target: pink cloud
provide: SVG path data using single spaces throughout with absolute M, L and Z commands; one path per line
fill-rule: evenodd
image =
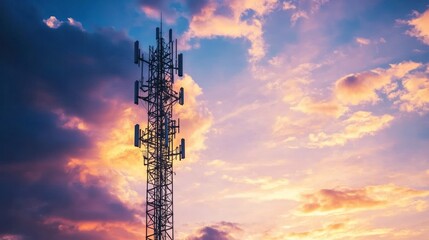
M 47 19 L 44 19 L 43 21 L 49 28 L 53 28 L 54 29 L 58 28 L 64 24 L 64 21 L 62 21 L 58 20 L 55 16 L 52 16 Z M 84 30 L 82 23 L 70 17 L 68 18 L 67 19 L 67 24 L 79 28 L 80 30 Z
M 296 6 L 291 2 L 287 1 L 283 3 L 283 9 L 286 10 L 296 9 Z
M 59 27 L 63 24 L 63 22 L 59 20 L 54 16 L 50 16 L 48 19 L 44 19 L 43 21 L 46 25 L 47 26 L 50 28 L 54 28 L 55 29 Z
M 363 45 L 369 45 L 371 43 L 370 39 L 359 37 L 358 36 L 355 40 L 358 44 Z
M 340 124 L 343 125 L 343 129 L 337 132 L 333 133 L 328 133 L 322 132 L 316 133 L 312 133 L 308 136 L 310 141 L 309 145 L 315 147 L 323 147 L 328 146 L 343 145 L 347 142 L 353 139 L 358 139 L 368 135 L 374 135 L 376 132 L 389 126 L 390 122 L 395 118 L 391 115 L 387 114 L 380 116 L 375 116 L 370 112 L 363 111 L 359 111 L 354 113 L 347 119 Z
M 262 29 L 263 23 L 260 19 L 274 9 L 276 5 L 276 1 L 271 0 L 257 1 L 245 0 L 247 1 L 239 1 L 235 0 L 223 4 L 213 1 L 209 2 L 197 15 L 192 16 L 189 27 L 189 29 L 182 37 L 182 43 L 185 47 L 190 48 L 189 41 L 193 38 L 212 38 L 219 37 L 240 38 L 244 38 L 250 41 L 251 45 L 248 51 L 250 57 L 250 61 L 256 61 L 265 56 L 266 47 L 263 37 L 263 31 Z M 255 11 L 256 16 L 246 20 L 241 19 L 242 14 L 249 9 L 251 9 Z M 217 11 L 221 7 L 228 7 L 232 12 L 232 14 L 228 15 L 219 14 Z
M 302 18 L 308 19 L 309 18 L 308 14 L 304 11 L 298 11 L 294 13 L 293 13 L 290 19 L 291 19 L 292 26 L 294 26 L 299 19 Z
M 68 24 L 75 27 L 79 28 L 80 30 L 84 30 L 83 26 L 81 22 L 77 21 L 74 19 L 70 17 L 66 19 L 68 19 Z
M 411 71 L 421 66 L 420 63 L 410 61 L 408 62 L 402 62 L 398 64 L 390 64 L 389 68 L 385 69 L 379 68 L 364 72 L 352 74 L 350 74 L 337 80 L 335 84 L 335 94 L 340 101 L 347 104 L 355 105 L 367 102 L 376 103 L 379 99 L 378 95 L 376 91 L 389 84 L 393 78 L 401 78 Z

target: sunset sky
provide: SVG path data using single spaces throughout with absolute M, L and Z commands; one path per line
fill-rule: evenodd
M 155 30 L 163 13 L 164 29 L 172 28 L 184 57 L 184 77 L 176 82 L 177 87 L 185 87 L 185 105 L 175 107 L 175 117 L 181 118 L 182 128 L 179 136 L 187 140 L 187 158 L 175 163 L 174 190 L 175 238 L 183 240 L 311 240 L 315 239 L 330 240 L 429 240 L 429 1 L 417 0 L 230 0 L 135 0 L 117 1 L 95 0 L 0 0 L 1 153 L 0 158 L 0 240 L 65 239 L 80 240 L 143 239 L 145 235 L 145 205 L 146 169 L 143 165 L 142 150 L 133 146 L 134 123 L 146 124 L 146 109 L 133 104 L 133 83 L 139 76 L 139 69 L 133 62 L 133 41 L 139 40 L 143 51 L 155 43 Z

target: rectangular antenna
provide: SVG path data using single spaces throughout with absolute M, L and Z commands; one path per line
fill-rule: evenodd
M 134 62 L 135 64 L 139 64 L 140 52 L 139 45 L 139 41 L 135 41 L 134 46 Z
M 184 105 L 184 88 L 182 87 L 180 88 L 179 97 L 179 103 L 180 105 Z
M 172 42 L 172 29 L 169 29 L 169 42 Z
M 185 139 L 183 138 L 181 139 L 180 150 L 180 157 L 181 159 L 185 159 Z
M 181 53 L 179 54 L 178 55 L 178 76 L 181 77 L 183 76 L 183 54 Z
M 134 104 L 138 105 L 139 101 L 138 103 L 139 95 L 139 82 L 140 81 L 136 80 L 134 86 Z
M 141 145 L 140 136 L 140 131 L 139 124 L 136 124 L 135 126 L 135 130 L 134 145 L 135 147 L 139 147 L 140 149 Z
M 169 120 L 167 116 L 165 116 L 165 146 L 168 147 L 168 146 L 169 138 L 168 140 L 169 132 Z

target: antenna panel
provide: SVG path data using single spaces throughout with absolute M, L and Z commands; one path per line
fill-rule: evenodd
M 169 29 L 169 42 L 172 42 L 172 29 Z
M 184 88 L 182 87 L 180 88 L 179 97 L 179 103 L 180 105 L 184 105 Z
M 140 129 L 139 124 L 135 124 L 135 129 L 134 144 L 135 147 L 139 147 L 139 148 L 141 147 L 140 134 Z
M 169 140 L 169 120 L 167 116 L 165 118 L 165 130 L 164 128 L 165 132 L 165 146 L 169 147 L 168 146 Z
M 183 54 L 181 53 L 179 54 L 178 55 L 178 76 L 181 77 L 183 76 Z
M 138 105 L 139 93 L 139 82 L 140 81 L 136 80 L 134 86 L 134 104 Z
M 140 53 L 139 45 L 139 41 L 135 41 L 134 46 L 134 63 L 137 64 L 139 63 Z
M 180 157 L 181 159 L 185 159 L 185 139 L 183 138 L 181 139 L 180 150 Z

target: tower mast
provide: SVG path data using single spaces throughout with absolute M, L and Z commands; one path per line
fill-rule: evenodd
M 177 73 L 178 77 L 183 77 L 183 54 L 177 55 L 177 39 L 173 42 L 171 29 L 169 29 L 168 42 L 163 38 L 162 26 L 156 28 L 156 46 L 149 46 L 147 57 L 141 52 L 138 40 L 134 45 L 134 61 L 141 69 L 140 79 L 135 81 L 134 88 L 134 104 L 142 103 L 146 105 L 147 111 L 147 127 L 142 131 L 139 124 L 135 124 L 135 131 L 134 146 L 139 147 L 144 146 L 143 162 L 147 169 L 146 208 L 146 240 L 167 240 L 174 239 L 173 191 L 173 160 L 185 158 L 185 140 L 182 138 L 178 147 L 174 147 L 176 133 L 180 133 L 180 120 L 173 119 L 173 106 L 178 103 L 184 105 L 184 89 L 180 88 L 179 92 L 173 91 L 174 78 Z M 144 70 L 147 70 L 147 77 L 145 78 Z

